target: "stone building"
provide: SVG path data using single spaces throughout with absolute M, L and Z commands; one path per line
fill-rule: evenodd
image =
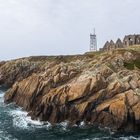
M 101 50 L 104 51 L 108 51 L 112 50 L 116 48 L 116 45 L 112 39 L 110 42 L 107 41 L 104 46 Z
M 107 41 L 104 46 L 104 47 L 99 50 L 103 51 L 108 50 L 108 48 L 110 44 L 110 43 L 111 42 Z
M 123 43 L 120 38 L 116 41 L 115 47 L 118 48 L 123 48 L 123 46 L 124 48 Z
M 123 42 L 124 46 L 126 47 L 134 45 L 140 45 L 140 35 L 127 35 L 129 36 L 125 36 Z
M 115 49 L 120 48 L 131 46 L 136 45 L 140 45 L 140 35 L 128 35 L 124 37 L 123 41 L 122 43 L 121 39 L 118 39 L 115 44 L 112 39 L 109 43 L 109 41 L 106 42 L 102 49 L 99 50 L 104 51 L 110 51 Z

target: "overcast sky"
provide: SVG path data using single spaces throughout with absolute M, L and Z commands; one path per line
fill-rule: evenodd
M 35 55 L 48 55 L 71 54 L 76 54 L 83 53 L 89 50 L 89 35 L 92 31 L 95 26 L 96 30 L 98 42 L 98 48 L 102 47 L 105 41 L 112 39 L 116 40 L 118 37 L 122 38 L 125 34 L 129 34 L 140 33 L 140 0 L 0 0 L 0 60 Z

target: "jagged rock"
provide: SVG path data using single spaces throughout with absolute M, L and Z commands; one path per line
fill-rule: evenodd
M 119 125 L 121 125 L 116 127 L 120 128 L 119 127 L 127 122 L 127 119 L 128 109 L 125 102 L 125 98 L 123 98 L 125 97 L 121 98 L 117 101 L 115 101 L 111 104 L 110 105 L 109 110 L 112 115 L 113 115 L 116 120 L 118 124 Z
M 130 52 L 125 52 L 124 55 L 125 60 L 127 61 L 131 61 L 136 59 L 135 56 L 136 55 L 134 55 Z
M 54 77 L 54 83 L 58 83 L 60 79 L 60 74 L 59 73 L 55 76 Z
M 128 50 L 123 50 L 124 52 L 118 50 L 114 54 L 106 56 L 104 53 L 100 55 L 100 59 L 94 55 L 73 56 L 55 57 L 52 60 L 47 58 L 42 58 L 38 57 L 28 59 L 30 60 L 38 62 L 38 64 L 34 70 L 29 70 L 31 66 L 25 69 L 25 66 L 22 70 L 13 66 L 16 60 L 11 62 L 6 62 L 0 66 L 0 71 L 2 75 L 0 82 L 3 84 L 11 85 L 11 86 L 5 95 L 5 103 L 9 103 L 14 102 L 28 111 L 32 119 L 38 119 L 42 121 L 48 121 L 53 124 L 61 122 L 67 120 L 74 124 L 74 123 L 78 124 L 82 121 L 96 125 L 100 125 L 104 127 L 109 127 L 114 130 L 140 131 L 140 97 L 139 93 L 140 87 L 140 73 L 139 69 L 133 70 L 128 70 L 123 67 L 123 62 L 128 61 L 128 57 L 126 55 L 122 55 Z M 138 56 L 134 59 L 139 61 L 139 52 L 131 52 L 133 56 Z M 19 60 L 17 65 L 21 65 Z M 97 64 L 92 64 L 93 60 Z M 130 56 L 129 60 L 132 59 Z
M 70 89 L 68 93 L 67 92 L 68 97 L 68 101 L 72 101 L 83 97 L 87 95 L 88 93 L 89 95 L 90 89 L 91 79 L 88 80 L 76 83 L 74 83 L 70 85 Z

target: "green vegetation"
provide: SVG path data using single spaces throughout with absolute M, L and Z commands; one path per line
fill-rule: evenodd
M 140 60 L 136 60 L 132 62 L 124 62 L 124 67 L 130 70 L 134 70 L 135 67 L 139 69 L 140 69 Z
M 140 53 L 140 45 L 132 45 L 134 46 L 129 46 L 128 49 L 135 50 L 135 51 L 139 51 Z
M 92 51 L 94 52 L 86 52 L 85 55 L 91 55 L 96 56 L 101 54 L 105 52 L 101 51 L 94 51 L 96 52 Z

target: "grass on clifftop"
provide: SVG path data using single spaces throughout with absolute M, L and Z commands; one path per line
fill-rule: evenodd
M 89 55 L 99 55 L 103 53 L 103 51 L 90 51 L 92 52 L 87 52 L 84 54 Z
M 135 68 L 135 67 L 139 69 L 140 69 L 140 60 L 136 60 L 132 62 L 124 62 L 124 67 L 130 70 L 134 70 Z

